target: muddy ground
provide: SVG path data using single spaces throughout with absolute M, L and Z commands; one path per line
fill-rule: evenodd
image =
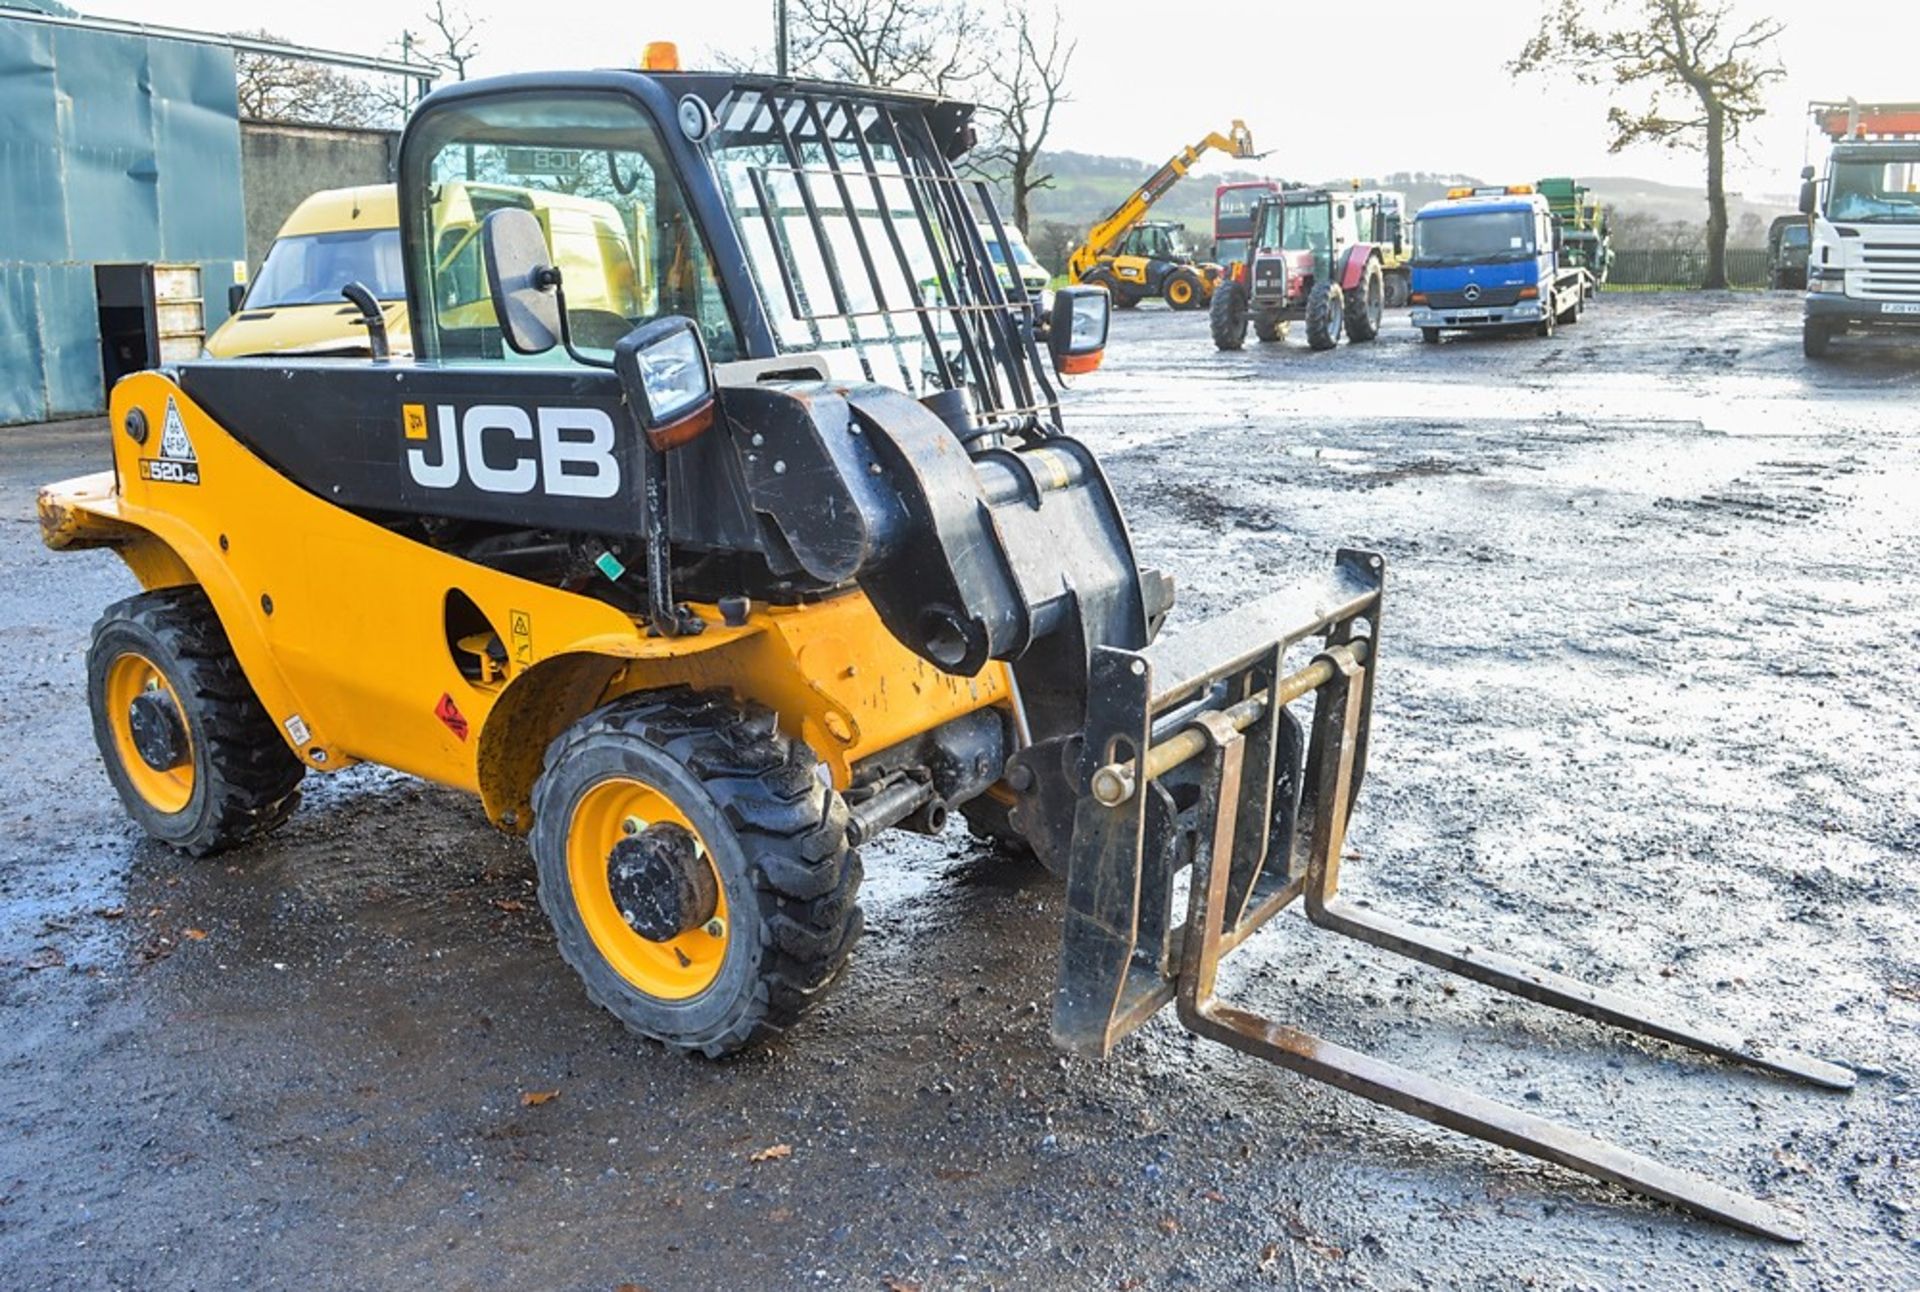
M 889 838 L 868 851 L 868 933 L 833 1000 L 777 1049 L 721 1065 L 666 1056 L 591 1007 L 552 949 L 521 842 L 495 835 L 461 796 L 371 768 L 311 780 L 298 816 L 270 842 L 209 863 L 184 860 L 136 837 L 115 802 L 88 736 L 81 658 L 94 614 L 135 585 L 111 557 L 44 553 L 30 516 L 35 485 L 103 462 L 100 424 L 0 432 L 0 1284 L 7 1288 L 428 1288 L 981 1287 L 1910 1287 L 1920 1284 L 1920 963 L 1920 738 L 1913 691 L 1920 634 L 1920 349 L 1853 344 L 1818 366 L 1801 358 L 1790 297 L 1611 297 L 1556 338 L 1419 343 L 1401 316 L 1373 346 L 1214 353 L 1202 317 L 1151 309 L 1118 319 L 1107 369 L 1073 395 L 1072 428 L 1104 452 L 1142 551 L 1180 579 L 1179 626 L 1362 544 L 1386 553 L 1391 578 L 1372 762 L 1347 869 L 1347 891 L 1403 914 L 1856 1067 L 1851 1096 L 1806 1089 L 1528 1005 L 1312 929 L 1291 912 L 1235 959 L 1225 985 L 1259 1008 L 1773 1199 L 1805 1215 L 1809 1241 L 1793 1248 L 1742 1236 L 1392 1113 L 1190 1038 L 1162 1016 L 1103 1064 L 1061 1058 L 1045 1035 L 1062 891 L 964 838 Z

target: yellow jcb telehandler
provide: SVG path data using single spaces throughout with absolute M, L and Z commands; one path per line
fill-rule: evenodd
M 1146 213 L 1211 149 L 1239 158 L 1255 158 L 1251 133 L 1243 121 L 1235 120 L 1226 135 L 1214 131 L 1172 157 L 1110 214 L 1095 224 L 1069 257 L 1068 274 L 1072 282 L 1107 288 L 1115 308 L 1130 309 L 1147 297 L 1160 296 L 1174 310 L 1204 309 L 1208 305 L 1223 271 L 1220 265 L 1199 261 L 1187 241 L 1185 228 L 1174 221 L 1146 221 Z
M 938 833 L 954 810 L 1063 875 L 1067 903 L 1051 1029 L 1061 1047 L 1101 1056 L 1168 1003 L 1194 1031 L 1391 1107 L 1769 1235 L 1792 1237 L 1793 1221 L 1769 1204 L 1266 1019 L 1215 997 L 1218 961 L 1297 898 L 1314 923 L 1560 1008 L 1832 1087 L 1851 1084 L 1845 1069 L 1699 1034 L 1636 1002 L 1356 908 L 1337 896 L 1343 839 L 1363 771 L 1383 620 L 1382 558 L 1344 550 L 1322 576 L 1163 636 L 1171 584 L 1139 563 L 1099 461 L 1062 427 L 1057 380 L 1098 364 L 1109 324 L 1106 292 L 1062 289 L 1041 342 L 1021 280 L 998 276 L 985 239 L 1008 236 L 983 187 L 954 173 L 972 138 L 968 106 L 861 87 L 659 70 L 522 75 L 445 87 L 420 104 L 402 137 L 397 184 L 414 355 L 197 361 L 124 379 L 111 397 L 112 470 L 45 488 L 40 522 L 51 547 L 113 549 L 146 589 L 105 611 L 86 662 L 94 725 L 108 774 L 131 815 L 158 840 L 200 855 L 255 839 L 287 820 L 303 777 L 370 760 L 475 793 L 496 826 L 529 836 L 541 903 L 589 996 L 642 1036 L 716 1057 L 789 1029 L 842 969 L 861 929 L 859 852 L 891 827 Z M 608 204 L 598 266 L 556 257 L 536 212 L 546 191 Z M 451 184 L 486 185 L 476 265 L 439 257 Z

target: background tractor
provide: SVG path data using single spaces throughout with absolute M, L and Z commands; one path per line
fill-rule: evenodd
M 1380 250 L 1384 275 L 1385 303 L 1388 308 L 1403 308 L 1410 302 L 1410 214 L 1405 194 L 1398 191 L 1356 189 L 1353 194 L 1360 240 L 1372 242 Z
M 44 489 L 39 518 L 49 546 L 117 551 L 145 589 L 103 612 L 86 662 L 94 729 L 108 776 L 140 826 L 185 853 L 214 854 L 285 824 L 304 778 L 369 760 L 474 793 L 491 822 L 529 838 L 542 907 L 587 996 L 636 1032 L 681 1050 L 721 1057 L 791 1029 L 841 973 L 863 928 L 861 851 L 894 827 L 937 835 L 955 812 L 1064 877 L 1051 1035 L 1063 1049 L 1100 1057 L 1169 1004 L 1192 1031 L 1388 1106 L 1759 1232 L 1791 1238 L 1792 1219 L 1755 1199 L 1227 1004 L 1216 992 L 1220 960 L 1296 902 L 1315 925 L 1560 1008 L 1833 1086 L 1851 1073 L 1692 1032 L 1627 999 L 1400 922 L 1338 896 L 1346 830 L 1364 775 L 1384 594 L 1383 558 L 1347 549 L 1319 574 L 1163 636 L 1171 584 L 1140 563 L 1098 458 L 1064 430 L 1057 381 L 1098 364 L 1110 322 L 1105 291 L 1061 289 L 1042 350 L 1020 279 L 997 275 L 982 229 L 1006 241 L 986 187 L 954 174 L 973 136 L 967 105 L 856 86 L 658 70 L 534 74 L 446 86 L 420 103 L 401 140 L 396 178 L 414 356 L 193 361 L 120 381 L 109 414 L 113 469 Z M 595 252 L 556 240 L 541 192 L 594 201 Z M 1355 245 L 1329 262 L 1377 303 L 1378 256 Z M 478 216 L 478 280 L 435 253 Z M 484 177 L 488 210 L 456 212 L 434 195 Z
M 1241 350 L 1250 327 L 1261 342 L 1283 341 L 1292 321 L 1304 321 L 1312 350 L 1331 349 L 1344 333 L 1353 341 L 1369 341 L 1378 336 L 1387 299 L 1382 246 L 1363 237 L 1352 192 L 1296 189 L 1273 193 L 1260 199 L 1254 210 L 1252 244 L 1247 260 L 1229 269 L 1211 302 L 1211 332 L 1217 348 Z
M 1069 257 L 1068 272 L 1071 282 L 1106 287 L 1117 308 L 1130 308 L 1149 295 L 1161 295 L 1174 310 L 1205 308 L 1222 273 L 1218 265 L 1198 262 L 1187 241 L 1184 227 L 1174 222 L 1145 222 L 1146 213 L 1210 150 L 1218 150 L 1240 159 L 1255 157 L 1252 138 L 1244 122 L 1235 119 L 1228 133 L 1212 132 L 1172 157 L 1109 215 L 1095 224 Z

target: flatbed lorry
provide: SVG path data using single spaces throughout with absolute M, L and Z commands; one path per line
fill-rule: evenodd
M 1558 324 L 1576 322 L 1595 289 L 1595 278 L 1586 267 L 1568 263 L 1562 233 L 1545 198 L 1528 185 L 1451 189 L 1445 199 L 1425 204 L 1414 218 L 1411 261 L 1411 321 L 1427 343 L 1437 343 L 1443 331 L 1530 329 L 1550 337 Z

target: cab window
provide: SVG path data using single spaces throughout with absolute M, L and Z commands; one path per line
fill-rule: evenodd
M 533 359 L 512 354 L 502 342 L 486 282 L 480 239 L 481 225 L 491 212 L 511 207 L 532 213 L 546 238 L 550 260 L 559 270 L 575 347 L 595 356 L 609 356 L 615 343 L 641 321 L 680 314 L 699 322 L 714 360 L 738 359 L 741 350 L 705 242 L 655 125 L 640 106 L 623 96 L 573 93 L 516 95 L 442 107 L 422 122 L 408 153 L 408 183 L 418 198 L 408 244 L 428 317 L 413 326 L 423 356 L 564 365 L 572 362 L 560 348 Z

